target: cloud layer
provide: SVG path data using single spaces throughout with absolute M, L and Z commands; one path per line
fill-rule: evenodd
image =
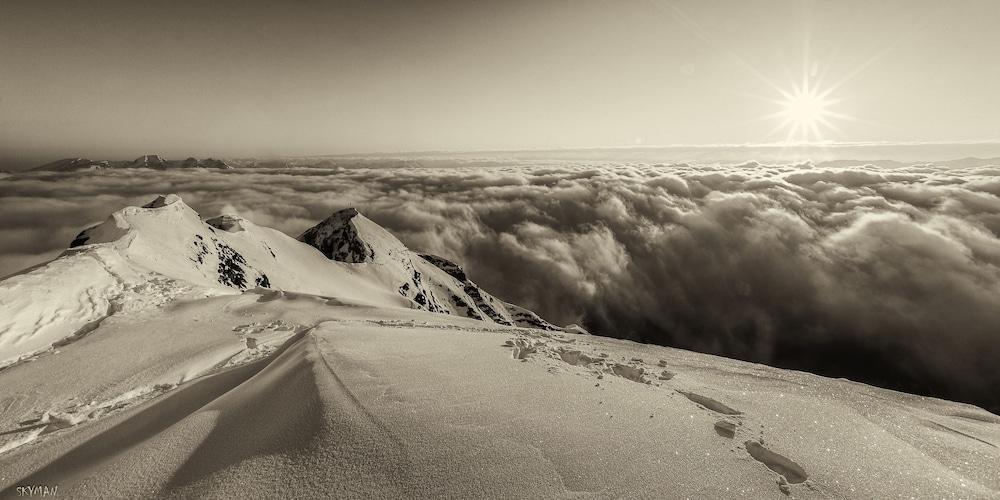
M 176 192 L 204 216 L 228 211 L 295 235 L 337 209 L 352 205 L 399 236 L 409 247 L 463 261 L 473 279 L 498 296 L 526 306 L 559 323 L 579 322 L 600 334 L 691 349 L 971 402 L 999 411 L 1000 300 L 1000 167 L 947 168 L 934 166 L 825 168 L 802 165 L 701 166 L 560 162 L 438 161 L 370 161 L 267 166 L 231 171 L 121 171 L 92 174 L 22 174 L 0 178 L 0 276 L 57 254 L 83 226 L 101 220 L 121 206 L 143 202 L 155 193 Z

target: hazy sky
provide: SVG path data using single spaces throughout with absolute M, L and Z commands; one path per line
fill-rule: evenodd
M 824 91 L 840 81 L 823 110 L 833 128 L 820 126 L 821 139 L 844 141 L 978 141 L 1000 139 L 1000 94 L 994 90 L 1000 78 L 1000 2 L 876 1 L 585 1 L 179 2 L 2 0 L 0 10 L 0 160 L 15 163 L 75 156 L 125 158 L 147 153 L 177 156 L 299 155 L 381 151 L 496 149 L 765 142 L 784 140 L 786 130 L 774 131 L 782 119 L 768 116 L 783 110 L 779 88 L 791 92 L 806 67 Z

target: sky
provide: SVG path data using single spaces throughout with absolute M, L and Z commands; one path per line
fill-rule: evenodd
M 643 0 L 612 2 L 571 1 L 269 2 L 102 1 L 98 2 L 4 0 L 0 12 L 0 167 L 33 165 L 63 157 L 132 158 L 139 155 L 247 157 L 442 150 L 537 149 L 650 145 L 746 144 L 782 141 L 901 142 L 1000 141 L 1000 123 L 993 115 L 1000 107 L 997 21 L 1000 3 L 989 1 L 691 1 Z M 795 97 L 805 74 L 810 84 L 803 103 Z M 789 134 L 797 126 L 810 132 Z

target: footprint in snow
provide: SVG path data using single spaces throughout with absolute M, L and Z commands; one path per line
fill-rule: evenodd
M 616 375 L 636 382 L 642 383 L 646 382 L 643 377 L 644 373 L 644 369 L 641 367 L 637 367 L 621 364 L 616 364 L 611 367 L 611 372 Z
M 787 494 L 789 489 L 786 483 L 797 484 L 805 482 L 808 477 L 808 473 L 798 464 L 788 458 L 765 447 L 761 444 L 755 441 L 746 441 L 745 444 L 747 451 L 751 457 L 767 466 L 768 468 L 781 476 L 781 480 L 778 483 L 781 491 Z
M 690 392 L 678 391 L 678 392 L 697 404 L 712 411 L 726 415 L 742 415 L 741 411 L 732 408 L 722 403 L 711 398 Z
M 537 345 L 526 339 L 519 338 L 512 341 L 507 341 L 504 346 L 512 347 L 512 358 L 518 360 L 526 360 L 529 355 L 537 352 Z
M 736 430 L 736 424 L 732 422 L 725 420 L 718 420 L 714 425 L 714 430 L 718 435 L 732 440 L 735 436 Z
M 575 366 L 586 366 L 595 363 L 599 363 L 603 362 L 602 359 L 590 357 L 578 350 L 574 350 L 560 349 L 558 352 L 560 359 L 566 363 Z

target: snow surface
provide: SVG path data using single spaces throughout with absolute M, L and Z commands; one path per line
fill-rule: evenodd
M 1000 418 L 974 406 L 895 392 L 851 382 L 667 348 L 587 335 L 580 329 L 525 328 L 421 307 L 396 288 L 420 271 L 422 288 L 440 297 L 467 290 L 452 266 L 436 264 L 385 238 L 384 230 L 353 215 L 358 238 L 374 247 L 375 259 L 360 263 L 339 262 L 285 235 L 232 217 L 204 222 L 176 197 L 166 196 L 147 207 L 129 207 L 86 233 L 89 241 L 50 263 L 0 282 L 1 352 L 21 361 L 0 371 L 0 498 L 15 497 L 17 485 L 59 485 L 59 495 L 76 498 L 214 497 L 219 498 L 331 497 L 842 498 L 1000 498 Z M 515 316 L 531 312 L 492 298 L 499 313 Z M 266 274 L 271 286 L 234 286 L 238 276 L 249 282 Z

